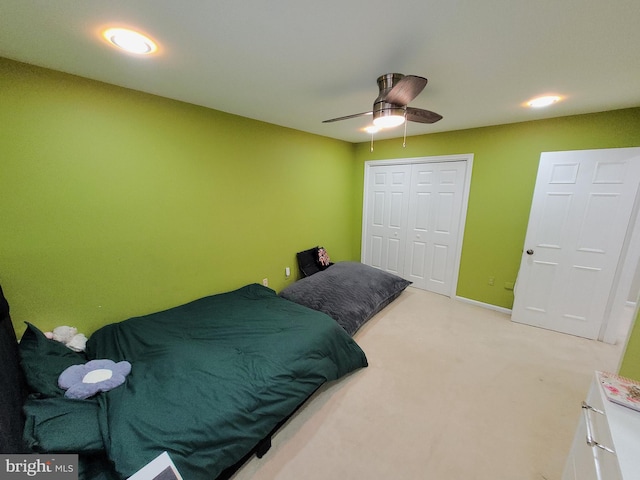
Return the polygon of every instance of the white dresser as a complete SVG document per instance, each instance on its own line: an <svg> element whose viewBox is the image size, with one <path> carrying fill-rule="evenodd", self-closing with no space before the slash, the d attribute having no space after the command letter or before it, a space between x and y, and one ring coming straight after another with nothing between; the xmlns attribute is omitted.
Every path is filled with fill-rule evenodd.
<svg viewBox="0 0 640 480"><path fill-rule="evenodd" d="M587 398L583 403L581 417L565 467L562 480L640 480L640 413L607 400L595 374Z"/></svg>

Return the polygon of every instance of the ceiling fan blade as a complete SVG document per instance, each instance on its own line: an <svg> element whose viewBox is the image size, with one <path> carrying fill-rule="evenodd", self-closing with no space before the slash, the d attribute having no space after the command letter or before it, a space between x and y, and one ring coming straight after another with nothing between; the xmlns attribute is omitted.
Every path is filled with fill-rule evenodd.
<svg viewBox="0 0 640 480"><path fill-rule="evenodd" d="M406 107L406 120L419 123L434 123L442 119L442 116L434 112L427 110L410 107Z"/></svg>
<svg viewBox="0 0 640 480"><path fill-rule="evenodd" d="M407 75L397 82L382 99L386 102L398 105L406 105L419 95L425 87L427 83L427 79L426 78L413 75Z"/></svg>
<svg viewBox="0 0 640 480"><path fill-rule="evenodd" d="M370 111L369 112L365 112L341 117L325 120L321 123L329 123L348 119L360 117L361 116L370 115L374 112Z"/></svg>

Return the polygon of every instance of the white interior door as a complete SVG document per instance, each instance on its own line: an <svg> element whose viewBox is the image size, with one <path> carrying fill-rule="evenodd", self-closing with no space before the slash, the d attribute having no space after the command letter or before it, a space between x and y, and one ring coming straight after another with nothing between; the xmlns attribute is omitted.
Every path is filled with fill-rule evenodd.
<svg viewBox="0 0 640 480"><path fill-rule="evenodd" d="M611 149L544 153L541 157L520 270L517 282L512 317L514 321L593 339L599 338L606 316L630 221L634 212L640 176L640 148Z"/></svg>
<svg viewBox="0 0 640 480"><path fill-rule="evenodd" d="M463 196L466 161L417 164L412 165L411 190L409 199L407 249L405 260L405 278L413 282L413 286L445 295L450 295L455 264Z"/></svg>
<svg viewBox="0 0 640 480"><path fill-rule="evenodd" d="M406 237L406 228L410 187L411 165L381 165L371 169L368 176L366 206L367 214L364 219L364 229L367 233L364 237L364 263L395 274L402 277L404 273L404 257Z"/></svg>

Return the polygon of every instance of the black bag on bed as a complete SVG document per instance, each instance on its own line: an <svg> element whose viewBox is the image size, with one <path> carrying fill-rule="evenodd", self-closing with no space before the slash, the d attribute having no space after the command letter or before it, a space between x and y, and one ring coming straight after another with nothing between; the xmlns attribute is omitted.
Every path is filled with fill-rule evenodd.
<svg viewBox="0 0 640 480"><path fill-rule="evenodd" d="M298 264L302 277L308 277L333 265L329 260L329 258L324 248L317 246L301 252L296 253Z"/></svg>

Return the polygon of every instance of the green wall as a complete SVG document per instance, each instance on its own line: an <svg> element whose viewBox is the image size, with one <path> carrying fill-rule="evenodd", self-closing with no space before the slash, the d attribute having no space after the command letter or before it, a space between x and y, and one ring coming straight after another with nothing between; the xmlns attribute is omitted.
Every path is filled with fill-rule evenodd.
<svg viewBox="0 0 640 480"><path fill-rule="evenodd" d="M638 308L635 322L628 340L623 358L621 364L619 372L620 375L640 381L640 308Z"/></svg>
<svg viewBox="0 0 640 480"><path fill-rule="evenodd" d="M640 108L607 112L417 136L407 138L406 148L402 148L402 138L374 142L374 151L370 152L370 142L357 144L356 157L362 169L365 161L472 153L474 157L470 193L457 291L459 296L510 309L513 303L513 292L505 288L505 283L516 281L540 155L544 151L572 150L640 146ZM359 250L361 238L357 237L353 248ZM358 188L362 191L364 178L360 175ZM362 196L355 210L362 211ZM488 277L495 277L494 286L489 285Z"/></svg>
<svg viewBox="0 0 640 480"><path fill-rule="evenodd" d="M640 108L411 137L403 149L401 139L377 141L371 154L369 141L354 145L7 60L0 59L0 214L0 281L9 299L18 333L27 319L45 330L63 324L78 326L87 335L104 323L162 309L205 295L229 290L266 277L276 291L296 279L295 252L322 243L335 261L360 259L363 164L369 160L474 153L474 164L458 288L460 296L509 309L514 295L503 286L517 275L540 152L546 151L640 146ZM639 377L640 327L636 326L622 367ZM289 280L283 276L286 265L295 273ZM495 276L495 286L488 286L488 276Z"/></svg>
<svg viewBox="0 0 640 480"><path fill-rule="evenodd" d="M353 157L353 145L16 62L0 59L0 216L3 225L0 237L0 282L10 302L18 333L27 320L46 330L59 325L74 325L87 335L104 323L162 309L205 295L225 291L268 278L270 287L279 290L297 278L296 252L322 243L335 260L357 260L359 253L352 248L359 220L353 209L353 186L361 172ZM291 267L292 277L285 279L285 266Z"/></svg>

